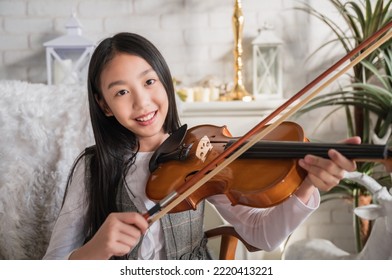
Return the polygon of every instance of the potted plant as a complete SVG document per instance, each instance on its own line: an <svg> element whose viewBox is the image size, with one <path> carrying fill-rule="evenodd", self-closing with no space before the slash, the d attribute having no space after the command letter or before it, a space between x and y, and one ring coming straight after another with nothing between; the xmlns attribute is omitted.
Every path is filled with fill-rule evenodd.
<svg viewBox="0 0 392 280"><path fill-rule="evenodd" d="M387 42L354 67L351 75L349 84L333 92L327 93L315 98L301 110L300 114L322 107L332 107L332 112L326 118L338 110L344 110L346 114L347 124L349 136L357 135L361 137L363 143L377 143L379 138L384 141L391 135L392 113L392 44ZM372 1L368 0L348 1L330 0L331 4L335 7L347 26L341 26L333 20L308 4L297 8L314 16L327 25L335 35L333 39L320 46L320 49L330 44L338 42L348 52L373 34L392 20L392 13L390 9L392 0L385 1L381 0ZM353 208L358 206L363 195L367 195L366 189L357 183L343 180L340 184L325 196L324 200L336 195L353 198ZM391 178L381 171L378 164L371 162L358 163L358 171L365 173L372 176L384 185L391 186ZM356 247L359 252L366 241L366 236L361 236L361 220L355 217L354 230L356 237Z"/></svg>

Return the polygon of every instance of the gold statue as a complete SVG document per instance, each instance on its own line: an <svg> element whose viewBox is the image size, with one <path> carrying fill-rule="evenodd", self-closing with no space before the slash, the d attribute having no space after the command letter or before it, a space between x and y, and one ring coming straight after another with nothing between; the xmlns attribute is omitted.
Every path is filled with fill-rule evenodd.
<svg viewBox="0 0 392 280"><path fill-rule="evenodd" d="M235 2L234 11L232 19L234 35L234 40L235 44L234 48L235 70L234 86L232 90L229 94L229 99L234 100L239 100L248 101L252 100L252 96L248 93L243 84L242 71L243 64L242 61L242 55L243 51L242 44L242 32L243 28L244 18L242 11L242 5L241 0L236 0Z"/></svg>

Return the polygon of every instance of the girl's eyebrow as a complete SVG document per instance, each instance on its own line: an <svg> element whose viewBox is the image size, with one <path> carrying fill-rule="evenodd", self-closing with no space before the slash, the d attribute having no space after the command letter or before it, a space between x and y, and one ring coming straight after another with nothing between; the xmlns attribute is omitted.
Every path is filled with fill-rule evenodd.
<svg viewBox="0 0 392 280"><path fill-rule="evenodd" d="M140 77L138 78L142 77L150 72L154 72L153 68L150 68L140 73L138 77Z"/></svg>
<svg viewBox="0 0 392 280"><path fill-rule="evenodd" d="M107 88L108 90L113 87L117 85L122 85L126 84L126 82L122 80L118 80L118 81L111 82L108 86Z"/></svg>
<svg viewBox="0 0 392 280"><path fill-rule="evenodd" d="M122 85L126 84L126 82L122 80L112 81L108 86L107 89L109 89L117 85ZM138 76L138 78L140 78L144 76L150 72L154 72L155 71L151 68L150 68L146 70L141 72Z"/></svg>

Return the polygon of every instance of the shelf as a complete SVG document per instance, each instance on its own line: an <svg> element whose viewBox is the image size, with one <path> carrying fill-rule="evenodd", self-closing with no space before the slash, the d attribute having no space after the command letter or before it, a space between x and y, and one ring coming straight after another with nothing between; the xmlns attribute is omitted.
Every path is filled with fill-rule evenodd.
<svg viewBox="0 0 392 280"><path fill-rule="evenodd" d="M247 102L241 101L225 101L203 102L179 102L178 107L180 116L184 117L201 116L255 116L264 114L268 112L272 111L284 103L285 100L281 99L277 99L273 100L259 100Z"/></svg>

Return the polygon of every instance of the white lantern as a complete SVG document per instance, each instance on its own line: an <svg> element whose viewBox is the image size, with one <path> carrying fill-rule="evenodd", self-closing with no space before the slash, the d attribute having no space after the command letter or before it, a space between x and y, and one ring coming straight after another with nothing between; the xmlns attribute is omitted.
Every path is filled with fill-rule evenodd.
<svg viewBox="0 0 392 280"><path fill-rule="evenodd" d="M272 27L266 24L259 32L258 37L252 42L253 48L253 92L255 99L277 99L282 98L282 54L282 42L275 34Z"/></svg>
<svg viewBox="0 0 392 280"><path fill-rule="evenodd" d="M75 84L82 83L86 80L88 64L94 49L94 45L93 42L81 36L82 34L81 26L74 14L65 25L67 31L66 35L54 39L45 43L46 51L47 75L47 82L49 85L54 84Z"/></svg>

